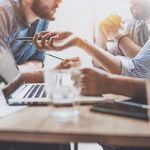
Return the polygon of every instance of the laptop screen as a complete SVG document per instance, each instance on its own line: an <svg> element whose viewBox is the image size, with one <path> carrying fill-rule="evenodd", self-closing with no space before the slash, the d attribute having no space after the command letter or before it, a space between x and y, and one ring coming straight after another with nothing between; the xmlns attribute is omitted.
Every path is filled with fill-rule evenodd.
<svg viewBox="0 0 150 150"><path fill-rule="evenodd" d="M16 90L23 82L21 79L21 75L18 69L15 61L10 51L9 52L9 48L5 47L4 49L4 47L0 47L0 89L4 91L4 94L6 97L10 95L9 94Z"/></svg>

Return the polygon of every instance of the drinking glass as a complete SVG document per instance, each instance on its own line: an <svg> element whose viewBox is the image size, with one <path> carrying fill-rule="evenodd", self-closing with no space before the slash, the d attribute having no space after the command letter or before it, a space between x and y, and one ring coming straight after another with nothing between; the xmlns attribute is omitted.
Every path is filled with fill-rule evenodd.
<svg viewBox="0 0 150 150"><path fill-rule="evenodd" d="M55 118L63 121L72 119L78 116L79 112L78 102L76 98L79 94L80 92L78 86L76 86L78 81L78 76L79 78L80 71L76 69L64 70L64 69L62 70L53 70L45 71L45 82L47 97L50 100L51 104L51 113L50 111L51 116Z"/></svg>

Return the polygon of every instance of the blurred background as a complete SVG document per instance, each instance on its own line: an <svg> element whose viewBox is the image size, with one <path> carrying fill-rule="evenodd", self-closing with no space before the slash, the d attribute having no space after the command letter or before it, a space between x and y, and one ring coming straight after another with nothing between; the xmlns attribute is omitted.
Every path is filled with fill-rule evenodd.
<svg viewBox="0 0 150 150"><path fill-rule="evenodd" d="M56 20L52 22L50 22L49 29L51 31L71 31L76 33L77 34L90 41L93 42L95 37L98 23L103 19L109 15L113 13L116 13L124 18L131 18L131 16L128 4L128 0L63 0L60 7L58 9L56 15ZM82 61L82 66L92 66L91 64L91 60L90 56L78 48L74 47L76 48L70 48L62 52L49 52L52 54L58 56L62 58L66 58L71 57L80 56L80 57ZM46 62L46 66L51 67L55 65L60 61L54 58L47 57Z"/></svg>

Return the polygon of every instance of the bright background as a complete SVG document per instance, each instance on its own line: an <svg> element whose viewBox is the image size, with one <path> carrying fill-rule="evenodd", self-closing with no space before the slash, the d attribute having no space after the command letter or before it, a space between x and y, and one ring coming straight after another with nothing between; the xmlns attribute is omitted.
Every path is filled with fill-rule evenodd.
<svg viewBox="0 0 150 150"><path fill-rule="evenodd" d="M56 16L56 20L52 22L50 22L49 30L52 31L71 31L90 41L93 41L96 30L97 23L109 15L113 13L116 13L124 18L130 18L130 12L128 8L128 0L62 0L61 6L60 7L57 11ZM88 55L82 50L78 48L74 47L75 48L70 48L64 51L60 52L49 52L52 54L58 56L62 58L68 58L77 56L81 56L80 57L82 61L82 66L92 66L90 56ZM54 58L47 57L46 61L46 65L47 65L51 67L55 66L60 61Z"/></svg>

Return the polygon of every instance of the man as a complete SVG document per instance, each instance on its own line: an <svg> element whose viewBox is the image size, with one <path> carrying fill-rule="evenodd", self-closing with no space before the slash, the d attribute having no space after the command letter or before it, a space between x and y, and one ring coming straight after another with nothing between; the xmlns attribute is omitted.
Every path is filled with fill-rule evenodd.
<svg viewBox="0 0 150 150"><path fill-rule="evenodd" d="M21 37L31 37L35 35L35 33L37 33L41 31L47 30L48 25L48 21L52 21L56 19L54 16L57 8L58 8L61 1L62 0L45 0L47 1L39 0L0 0L0 27L1 25L0 32L0 45L4 45L9 46L13 54L16 61L21 72L34 72L38 73L35 71L41 70L42 66L43 65L45 56L44 56L43 52L38 51L38 49L31 43L24 41L16 41L16 38ZM63 68L66 63L70 65L71 63L73 66L76 61L69 60L69 62L64 61L64 62L55 67L57 68Z"/></svg>
<svg viewBox="0 0 150 150"><path fill-rule="evenodd" d="M40 82L44 79L42 78L41 77L41 70L44 60L44 54L36 49L36 47L31 43L29 43L25 41L16 41L15 39L19 37L24 37L28 36L31 37L35 35L35 33L46 30L48 26L48 21L54 20L55 19L54 15L61 1L62 0L0 0L0 45L4 47L10 47L11 52L12 52L20 70L24 75L25 73L25 77L30 83L30 81L34 82L35 81ZM51 145L45 144L37 144L29 143L25 144L21 143L0 143L0 149L7 150L13 149L18 150L22 150L26 149L31 150L37 149L35 150L48 150L50 149L55 150L66 149L70 149L69 145L61 145L55 144ZM70 67L78 65L79 61L79 57L74 59L68 59L61 62L56 68L70 68Z"/></svg>
<svg viewBox="0 0 150 150"><path fill-rule="evenodd" d="M129 0L129 2L131 13L133 17L133 19L123 21L123 26L124 27L120 28L122 26L117 26L117 21L119 24L119 19L121 20L119 16L115 15L112 15L108 17L103 21L100 23L99 28L98 34L96 39L96 43L101 47L104 49L105 49L114 55L124 55L131 58L135 57L147 41L148 41L149 37L149 26L150 26L147 20L149 20L150 16L150 10L149 12L150 6L149 1L147 0ZM108 47L106 46L108 38L109 39L111 39L115 42L111 42L111 46Z"/></svg>

